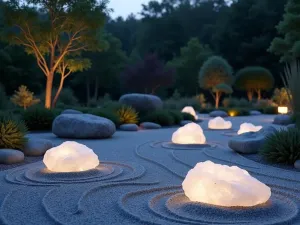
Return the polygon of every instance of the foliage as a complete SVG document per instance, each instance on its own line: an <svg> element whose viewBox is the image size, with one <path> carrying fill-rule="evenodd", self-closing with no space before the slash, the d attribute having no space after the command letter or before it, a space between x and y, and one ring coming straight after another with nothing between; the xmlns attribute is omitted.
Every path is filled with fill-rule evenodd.
<svg viewBox="0 0 300 225"><path fill-rule="evenodd" d="M156 55L152 54L149 54L144 57L144 59L135 64L128 66L122 74L121 79L122 85L126 91L140 93L146 93L155 94L158 88L162 87L166 87L170 86L173 82L174 78L174 69L168 68L160 61Z"/></svg>
<svg viewBox="0 0 300 225"><path fill-rule="evenodd" d="M249 114L249 108L232 108L228 110L227 109L227 113L230 115L228 116L248 116Z"/></svg>
<svg viewBox="0 0 300 225"><path fill-rule="evenodd" d="M285 67L284 74L282 77L285 87L287 91L289 90L290 95L288 95L290 104L291 108L292 106L293 113L296 119L296 124L299 129L300 129L300 79L300 65L296 61Z"/></svg>
<svg viewBox="0 0 300 225"><path fill-rule="evenodd" d="M169 110L170 115L173 117L174 123L175 124L177 125L181 123L180 122L183 120L183 116L181 112L182 111L177 110Z"/></svg>
<svg viewBox="0 0 300 225"><path fill-rule="evenodd" d="M15 118L13 118L11 114L0 114L0 149L3 148L14 149L18 149L22 150L27 140L25 136L27 132L27 129L23 121L21 121Z"/></svg>
<svg viewBox="0 0 300 225"><path fill-rule="evenodd" d="M172 109L181 110L186 106L192 106L196 111L200 111L201 107L200 102L195 98L181 98L179 99L169 99L165 101L164 102L164 108L168 109Z"/></svg>
<svg viewBox="0 0 300 225"><path fill-rule="evenodd" d="M283 16L283 20L279 22L276 28L279 34L284 36L282 37L275 37L270 46L269 51L277 55L281 55L281 62L290 62L300 57L300 28L299 24L300 20L299 16L300 10L300 2L297 0L288 0L285 9L285 13Z"/></svg>
<svg viewBox="0 0 300 225"><path fill-rule="evenodd" d="M75 96L73 90L70 88L64 88L60 93L59 98L57 104L62 104L68 106L76 106L78 104L78 100ZM55 88L53 92L56 93L56 89Z"/></svg>
<svg viewBox="0 0 300 225"><path fill-rule="evenodd" d="M239 89L240 90L246 91L248 96L249 101L252 101L254 91L258 94L258 99L261 99L261 91L264 90L270 90L274 85L274 78L272 74L268 69L261 67L245 67L237 72L236 76L235 87Z"/></svg>
<svg viewBox="0 0 300 225"><path fill-rule="evenodd" d="M276 88L273 93L272 99L274 103L275 103L280 106L288 106L289 104L289 95L291 94L287 94L291 91L284 89L286 88L282 88L280 89Z"/></svg>
<svg viewBox="0 0 300 225"><path fill-rule="evenodd" d="M213 96L215 100L215 107L218 108L221 95L222 92L228 93L232 92L232 91L231 87L230 87L234 80L232 73L233 73L232 67L230 66L226 60L221 57L217 56L212 56L205 62L201 68L199 75L199 83L201 88L209 90ZM215 94L212 93L214 92Z"/></svg>
<svg viewBox="0 0 300 225"><path fill-rule="evenodd" d="M278 108L275 106L270 106L266 107L262 109L264 114L277 114L278 112Z"/></svg>
<svg viewBox="0 0 300 225"><path fill-rule="evenodd" d="M41 107L32 107L22 113L22 117L25 122L26 125L30 131L47 131L52 129L52 124L55 118L58 114L53 110L48 109Z"/></svg>
<svg viewBox="0 0 300 225"><path fill-rule="evenodd" d="M271 162L276 163L293 164L296 160L300 159L300 130L297 128L291 128L286 130L282 129L268 136L267 137L265 143L260 151L260 154L267 160Z"/></svg>
<svg viewBox="0 0 300 225"><path fill-rule="evenodd" d="M36 58L37 64L46 77L47 81L46 88L46 92L45 107L50 108L52 97L52 86L55 73L61 73L61 87L63 86L64 80L71 73L82 70L89 64L87 59L81 59L80 55L83 51L104 49L106 45L98 35L104 25L105 19L106 1L102 2L86 0L82 1L63 1L41 0L30 0L20 1L10 0L5 3L4 18L5 24L7 28L3 37L11 44L19 45L24 47L27 53L32 55ZM38 11L36 5L38 5ZM77 61L77 63L72 62Z"/></svg>
<svg viewBox="0 0 300 225"><path fill-rule="evenodd" d="M151 122L159 124L162 126L170 126L175 124L174 118L173 117L171 113L170 115L170 111L166 110L155 110L157 111L150 112L141 118L141 122Z"/></svg>
<svg viewBox="0 0 300 225"><path fill-rule="evenodd" d="M195 117L192 115L188 113L184 112L182 112L183 120L194 121L195 121Z"/></svg>
<svg viewBox="0 0 300 225"><path fill-rule="evenodd" d="M224 98L222 102L222 103L225 108L240 107L238 108L248 107L248 108L252 106L252 104L250 102L243 98L240 99L231 97L229 98Z"/></svg>
<svg viewBox="0 0 300 225"><path fill-rule="evenodd" d="M6 109L8 104L8 99L3 85L0 83L0 110Z"/></svg>
<svg viewBox="0 0 300 225"><path fill-rule="evenodd" d="M124 106L118 110L117 113L118 116L121 124L137 124L139 119L138 116L138 114L135 109L129 106Z"/></svg>
<svg viewBox="0 0 300 225"><path fill-rule="evenodd" d="M115 111L112 110L107 108L108 109L94 109L89 112L91 114L102 117L106 118L112 121L115 125L117 128L120 124L120 120L118 116Z"/></svg>
<svg viewBox="0 0 300 225"><path fill-rule="evenodd" d="M11 101L15 104L19 106L24 108L25 111L27 108L40 102L40 100L34 97L34 93L29 91L26 86L22 85L21 85L18 90L19 91L15 91L15 94L11 97Z"/></svg>
<svg viewBox="0 0 300 225"><path fill-rule="evenodd" d="M263 108L275 106L275 105L272 100L268 99L259 99L261 100L257 100L254 104L254 107L257 108Z"/></svg>
<svg viewBox="0 0 300 225"><path fill-rule="evenodd" d="M209 46L205 45L201 45L198 38L191 38L188 42L186 46L182 47L180 50L180 55L169 62L170 66L176 69L176 80L175 87L181 92L179 93L184 93L189 96L195 95L198 91L199 87L196 81L197 81L199 68L204 62L208 57L212 55L212 52Z"/></svg>
<svg viewBox="0 0 300 225"><path fill-rule="evenodd" d="M206 103L206 98L204 94L199 94L194 97L199 101L199 102L201 106L201 108L205 108L207 104Z"/></svg>
<svg viewBox="0 0 300 225"><path fill-rule="evenodd" d="M171 97L171 99L177 100L181 98L181 96L178 90L179 89L175 89Z"/></svg>

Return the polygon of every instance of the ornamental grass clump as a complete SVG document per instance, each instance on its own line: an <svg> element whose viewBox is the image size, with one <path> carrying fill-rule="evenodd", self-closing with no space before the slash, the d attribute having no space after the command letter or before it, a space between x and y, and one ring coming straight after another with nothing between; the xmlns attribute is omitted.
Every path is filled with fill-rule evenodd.
<svg viewBox="0 0 300 225"><path fill-rule="evenodd" d="M260 149L260 154L268 161L274 163L294 164L296 160L300 159L300 130L297 128L289 128L291 129L284 130L282 129L273 133L273 134L269 135L266 137L266 141L261 150Z"/></svg>
<svg viewBox="0 0 300 225"><path fill-rule="evenodd" d="M135 109L129 106L122 106L117 112L117 114L119 118L121 124L137 124L139 119L138 118L138 114Z"/></svg>
<svg viewBox="0 0 300 225"><path fill-rule="evenodd" d="M27 140L25 136L27 133L27 128L24 122L20 120L13 118L11 114L0 114L0 152L2 148L14 149L18 149L22 150Z"/></svg>

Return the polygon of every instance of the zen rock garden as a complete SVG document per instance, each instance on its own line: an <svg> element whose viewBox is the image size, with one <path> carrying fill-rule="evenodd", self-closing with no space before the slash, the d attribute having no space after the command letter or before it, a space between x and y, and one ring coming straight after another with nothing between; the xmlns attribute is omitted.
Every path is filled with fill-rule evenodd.
<svg viewBox="0 0 300 225"><path fill-rule="evenodd" d="M70 1L44 0L0 1L0 225L220 225L300 225L300 65L298 61L300 54L300 1L292 0L269 1L265 0L206 1L146 0L128 1L122 6L120 0L97 1L91 0ZM137 4L142 4L139 16L133 10ZM118 17L121 9L129 15Z"/></svg>

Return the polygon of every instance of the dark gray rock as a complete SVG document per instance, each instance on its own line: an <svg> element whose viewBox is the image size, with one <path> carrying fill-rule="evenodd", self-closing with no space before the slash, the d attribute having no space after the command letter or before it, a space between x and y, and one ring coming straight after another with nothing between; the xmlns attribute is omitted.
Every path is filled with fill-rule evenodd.
<svg viewBox="0 0 300 225"><path fill-rule="evenodd" d="M278 115L276 116L275 117L273 123L279 125L288 125L293 123L292 120L291 116L289 115Z"/></svg>
<svg viewBox="0 0 300 225"><path fill-rule="evenodd" d="M228 116L227 112L220 110L216 110L209 113L210 118L211 117L228 117Z"/></svg>
<svg viewBox="0 0 300 225"><path fill-rule="evenodd" d="M135 124L124 124L120 126L119 129L123 131L138 131L139 127Z"/></svg>
<svg viewBox="0 0 300 225"><path fill-rule="evenodd" d="M145 123L141 123L140 126L141 128L146 129L160 129L161 127L161 125L155 123L149 122L143 122Z"/></svg>
<svg viewBox="0 0 300 225"><path fill-rule="evenodd" d="M138 111L151 111L155 110L160 109L163 107L163 103L161 99L158 97L154 95L142 94L138 94L132 93L134 94L128 94L121 96L121 98L119 100L120 103L125 104L131 106L137 110Z"/></svg>
<svg viewBox="0 0 300 225"><path fill-rule="evenodd" d="M261 115L263 114L259 111L253 110L249 112L250 117L251 116L256 116Z"/></svg>
<svg viewBox="0 0 300 225"><path fill-rule="evenodd" d="M183 120L180 122L180 126L183 126L189 123L192 123L194 121L187 120Z"/></svg>
<svg viewBox="0 0 300 225"><path fill-rule="evenodd" d="M83 113L77 110L69 109L64 110L61 114L83 114Z"/></svg>
<svg viewBox="0 0 300 225"><path fill-rule="evenodd" d="M30 156L43 156L47 150L53 147L53 145L51 141L45 139L33 138L29 138L27 143L26 143L23 151L25 155Z"/></svg>
<svg viewBox="0 0 300 225"><path fill-rule="evenodd" d="M111 120L101 117L89 114L62 114L54 119L52 127L52 132L57 136L63 138L77 138L88 139L93 138L93 139L97 138L102 139L111 137L115 133L116 129L115 124Z"/></svg>
<svg viewBox="0 0 300 225"><path fill-rule="evenodd" d="M264 143L266 139L266 136L271 134L275 132L277 130L273 127L271 126L267 126L269 127L263 128L257 132L249 132L233 137L230 141L229 139L228 145L231 149L237 152L245 154L252 154L257 153Z"/></svg>
<svg viewBox="0 0 300 225"><path fill-rule="evenodd" d="M295 161L294 166L296 169L300 170L300 160L296 160L298 161Z"/></svg>
<svg viewBox="0 0 300 225"><path fill-rule="evenodd" d="M24 161L24 156L23 152L19 151L20 150L8 149L0 149L0 164L12 164L19 163Z"/></svg>

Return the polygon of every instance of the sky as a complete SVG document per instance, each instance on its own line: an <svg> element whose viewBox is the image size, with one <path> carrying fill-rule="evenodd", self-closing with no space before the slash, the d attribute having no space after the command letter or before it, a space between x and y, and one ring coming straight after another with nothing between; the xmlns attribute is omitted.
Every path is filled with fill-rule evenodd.
<svg viewBox="0 0 300 225"><path fill-rule="evenodd" d="M111 8L115 11L111 14L113 18L115 18L119 16L121 16L125 18L131 13L133 13L135 14L141 11L142 7L141 5L143 4L147 4L150 0L110 0L109 7L110 8Z"/></svg>

